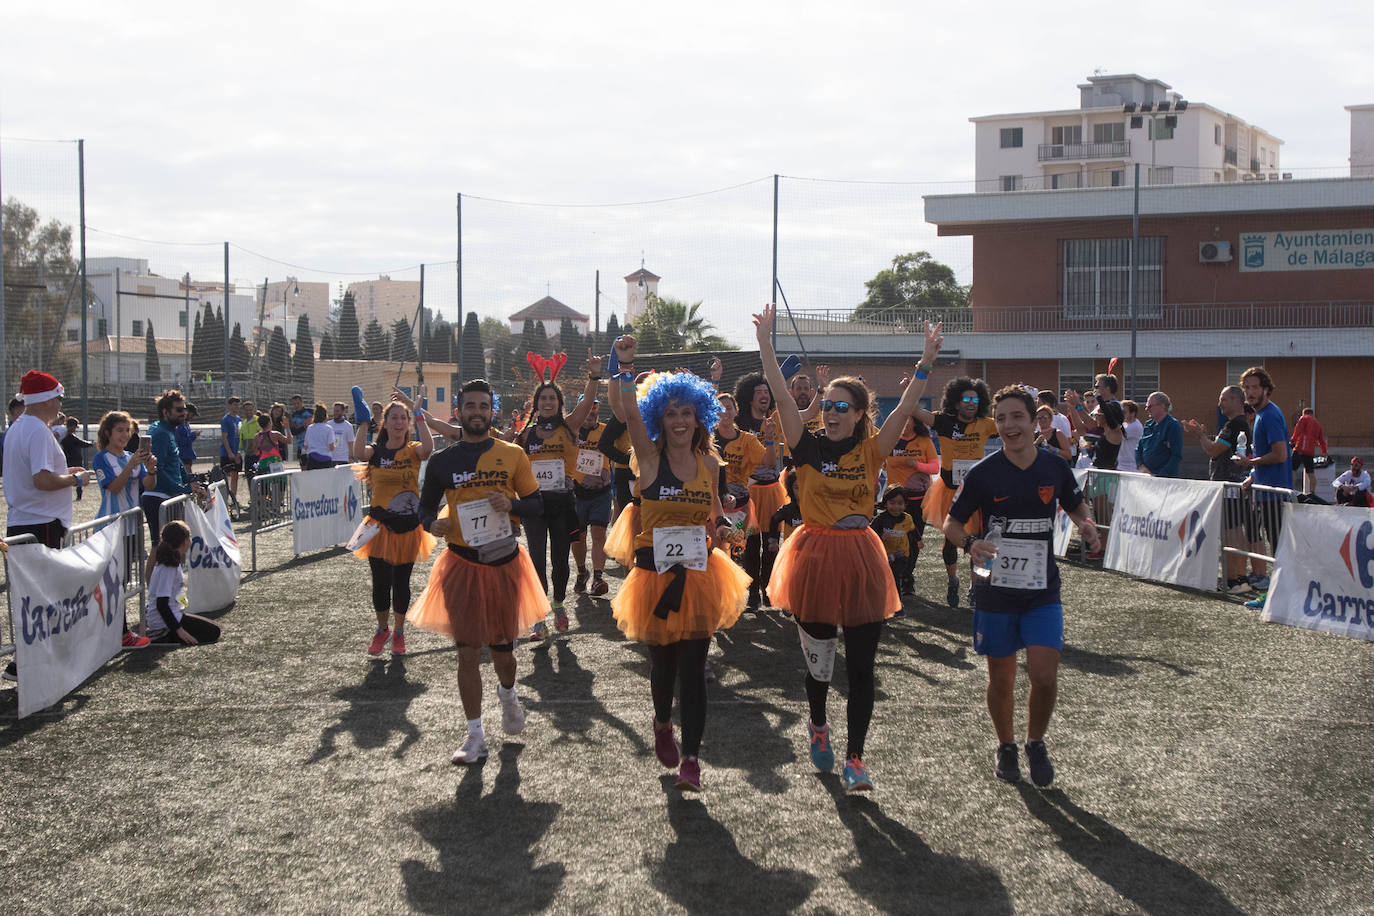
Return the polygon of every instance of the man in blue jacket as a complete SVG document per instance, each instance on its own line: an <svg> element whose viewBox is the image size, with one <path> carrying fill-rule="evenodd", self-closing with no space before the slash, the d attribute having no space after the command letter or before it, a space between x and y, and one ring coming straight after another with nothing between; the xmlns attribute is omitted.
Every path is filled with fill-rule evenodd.
<svg viewBox="0 0 1374 916"><path fill-rule="evenodd" d="M1157 391L1150 394L1147 400L1147 420L1144 425L1142 437L1137 446L1137 463L1140 471L1158 477L1179 477L1183 448L1183 431L1181 423L1171 415L1171 401L1165 393Z"/></svg>

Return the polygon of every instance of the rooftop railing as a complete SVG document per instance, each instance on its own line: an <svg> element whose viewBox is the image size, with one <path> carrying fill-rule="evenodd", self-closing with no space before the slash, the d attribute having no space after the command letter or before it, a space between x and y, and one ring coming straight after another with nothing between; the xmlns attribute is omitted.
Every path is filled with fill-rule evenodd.
<svg viewBox="0 0 1374 916"><path fill-rule="evenodd" d="M842 309L792 310L798 333L809 335L897 334L922 332L926 321L943 323L943 333L1055 332L1129 330L1132 322L1126 305L1075 306L980 306L971 308L864 314ZM1374 327L1374 300L1324 300L1291 302L1174 303L1141 305L1138 320L1140 331L1172 331L1250 329L1341 329ZM791 334L792 326L785 314L778 319L779 334Z"/></svg>

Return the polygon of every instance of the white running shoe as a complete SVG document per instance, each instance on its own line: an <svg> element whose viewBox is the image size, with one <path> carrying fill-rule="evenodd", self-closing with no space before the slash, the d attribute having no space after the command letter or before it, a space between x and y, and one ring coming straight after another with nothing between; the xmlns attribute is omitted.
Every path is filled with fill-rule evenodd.
<svg viewBox="0 0 1374 916"><path fill-rule="evenodd" d="M526 721L525 710L513 688L508 698L501 698L502 714L502 725L504 733L508 735L518 735L523 731Z"/></svg>
<svg viewBox="0 0 1374 916"><path fill-rule="evenodd" d="M478 762L488 756L488 749L483 736L469 734L462 747L454 753L451 759L454 765L470 765Z"/></svg>

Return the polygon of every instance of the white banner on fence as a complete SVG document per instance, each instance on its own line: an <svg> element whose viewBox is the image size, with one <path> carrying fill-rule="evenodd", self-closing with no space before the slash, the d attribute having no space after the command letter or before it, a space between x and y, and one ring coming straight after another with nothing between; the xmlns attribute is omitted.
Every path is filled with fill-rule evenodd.
<svg viewBox="0 0 1374 916"><path fill-rule="evenodd" d="M1334 634L1374 641L1374 509L1293 504L1284 507L1284 516L1274 571L1262 616L1262 620L1318 630Z"/></svg>
<svg viewBox="0 0 1374 916"><path fill-rule="evenodd" d="M187 558L190 568L186 582L188 610L194 613L202 613L224 609L235 602L242 575L241 555L228 514L223 504L220 490L216 490L206 513L191 501L186 506L186 521L191 530L192 540Z"/></svg>
<svg viewBox="0 0 1374 916"><path fill-rule="evenodd" d="M1216 589L1220 554L1222 484L1214 482L1159 478L1144 475L1125 474L1118 476L1110 528L1103 566L1149 580L1168 582L1208 590Z"/></svg>
<svg viewBox="0 0 1374 916"><path fill-rule="evenodd" d="M14 621L19 690L19 718L23 718L57 702L120 651L124 617L125 542L119 525L108 525L80 543L58 551L34 544L9 547L8 563L10 598Z"/></svg>
<svg viewBox="0 0 1374 916"><path fill-rule="evenodd" d="M1069 549L1072 534L1076 527L1068 514L1060 507L1057 511L1055 526L1053 533L1053 546L1055 555L1059 557L1066 557ZM1088 469L1074 469L1073 474L1080 490L1085 484L1088 473Z"/></svg>
<svg viewBox="0 0 1374 916"><path fill-rule="evenodd" d="M361 504L362 489L352 467L345 465L333 468L305 471L291 476L291 494L293 522L294 552L299 553L346 544L353 534L366 507Z"/></svg>

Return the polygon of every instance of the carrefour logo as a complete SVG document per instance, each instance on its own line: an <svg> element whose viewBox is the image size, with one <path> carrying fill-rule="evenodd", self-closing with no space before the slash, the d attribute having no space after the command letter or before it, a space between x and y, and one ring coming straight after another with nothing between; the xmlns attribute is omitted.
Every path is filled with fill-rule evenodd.
<svg viewBox="0 0 1374 916"><path fill-rule="evenodd" d="M1357 528L1352 527L1347 533L1341 544L1339 554L1352 578L1366 589L1374 588L1374 550L1369 543L1370 534L1374 531L1374 522L1366 520Z"/></svg>
<svg viewBox="0 0 1374 916"><path fill-rule="evenodd" d="M1345 589L1325 590L1321 581L1309 580L1303 604L1304 615L1374 628L1374 599L1366 594L1374 585L1374 549L1370 543L1370 536L1374 531L1374 522L1366 520L1357 527L1350 528L1342 540L1338 552L1354 584L1365 590L1365 595L1344 594Z"/></svg>
<svg viewBox="0 0 1374 916"><path fill-rule="evenodd" d="M345 508L348 521L353 521L357 515L359 502L357 496L356 488L350 485L345 502Z"/></svg>
<svg viewBox="0 0 1374 916"><path fill-rule="evenodd" d="M1184 548L1184 558L1190 558L1195 554L1199 554L1206 537L1205 527L1201 523L1201 513L1195 509L1178 527L1177 535Z"/></svg>

